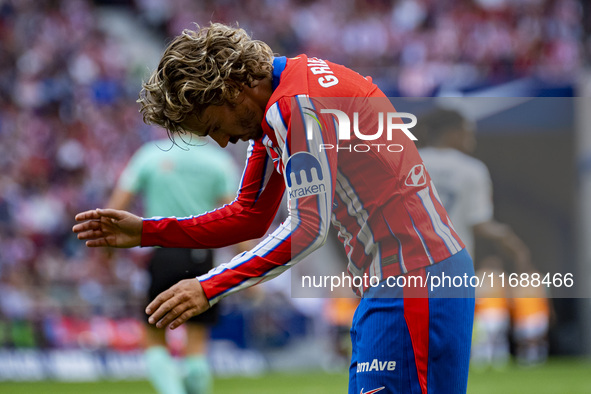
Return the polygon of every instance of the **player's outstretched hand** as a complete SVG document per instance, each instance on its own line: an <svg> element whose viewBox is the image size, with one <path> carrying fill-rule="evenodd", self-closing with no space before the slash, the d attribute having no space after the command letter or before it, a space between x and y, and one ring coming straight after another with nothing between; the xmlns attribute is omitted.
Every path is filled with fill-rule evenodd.
<svg viewBox="0 0 591 394"><path fill-rule="evenodd" d="M157 296L146 308L146 312L149 316L149 324L154 324L159 328L169 327L174 330L190 318L206 311L210 306L207 298L200 283L197 279L186 279L179 282Z"/></svg>
<svg viewBox="0 0 591 394"><path fill-rule="evenodd" d="M105 209L96 209L77 214L74 220L84 222L74 225L73 232L77 233L80 240L86 240L86 246L91 247L106 247L104 246L123 248L127 248L139 246L141 241L142 222L142 218L123 210Z"/></svg>

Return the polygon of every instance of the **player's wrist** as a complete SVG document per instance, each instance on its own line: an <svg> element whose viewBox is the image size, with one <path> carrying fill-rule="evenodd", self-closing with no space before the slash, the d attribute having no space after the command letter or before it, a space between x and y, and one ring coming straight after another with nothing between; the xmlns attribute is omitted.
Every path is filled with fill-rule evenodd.
<svg viewBox="0 0 591 394"><path fill-rule="evenodd" d="M158 242L158 234L160 230L154 227L152 221L142 217L141 220L141 226L139 234L139 247L163 246Z"/></svg>
<svg viewBox="0 0 591 394"><path fill-rule="evenodd" d="M198 285L203 293L204 297L207 301L209 306L210 307L217 303L218 300L213 296L213 290L207 283L204 279L201 279L207 274L196 277L195 279L198 283Z"/></svg>

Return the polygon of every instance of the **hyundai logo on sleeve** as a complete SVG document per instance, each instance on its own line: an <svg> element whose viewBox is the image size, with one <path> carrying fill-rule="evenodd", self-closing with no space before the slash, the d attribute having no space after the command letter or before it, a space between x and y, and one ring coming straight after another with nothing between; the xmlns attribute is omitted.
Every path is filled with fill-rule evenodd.
<svg viewBox="0 0 591 394"><path fill-rule="evenodd" d="M425 185L427 180L424 166L421 164L414 166L410 171L406 179L405 184L408 186L412 186L417 187Z"/></svg>
<svg viewBox="0 0 591 394"><path fill-rule="evenodd" d="M286 182L288 187L289 197L293 199L322 193L326 191L326 186L323 182L324 178L323 170L320 162L311 154L307 152L297 152L288 159L285 172Z"/></svg>

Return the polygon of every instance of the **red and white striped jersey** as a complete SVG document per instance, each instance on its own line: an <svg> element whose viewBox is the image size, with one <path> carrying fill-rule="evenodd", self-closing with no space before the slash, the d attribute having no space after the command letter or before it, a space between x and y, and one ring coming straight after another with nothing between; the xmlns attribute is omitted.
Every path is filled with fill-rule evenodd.
<svg viewBox="0 0 591 394"><path fill-rule="evenodd" d="M301 55L295 58L275 58L273 74L273 93L266 109L262 138L250 142L245 168L237 197L232 203L206 214L184 218L150 218L143 221L142 246L201 248L220 247L263 236L270 226L284 193L288 192L289 216L279 227L256 246L198 278L211 304L227 295L276 276L322 245L328 236L329 221L337 229L349 259L348 270L351 275L383 278L401 274L442 261L465 247L453 229L414 144L405 133L387 126L387 114L396 112L389 101L372 81L342 66ZM343 139L337 113L349 115L354 131L348 138ZM365 288L357 288L357 292L363 295ZM384 131L380 136L376 129Z"/></svg>

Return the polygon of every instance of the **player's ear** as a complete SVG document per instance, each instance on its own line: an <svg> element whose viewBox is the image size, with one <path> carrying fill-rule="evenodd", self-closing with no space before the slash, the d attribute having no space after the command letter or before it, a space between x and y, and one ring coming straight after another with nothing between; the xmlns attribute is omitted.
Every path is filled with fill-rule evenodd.
<svg viewBox="0 0 591 394"><path fill-rule="evenodd" d="M232 108L239 104L240 104L245 101L246 95L243 89L234 98L227 100L227 104Z"/></svg>
<svg viewBox="0 0 591 394"><path fill-rule="evenodd" d="M247 85L245 83L245 86L247 86L251 88L253 88L257 86L261 83L261 80L260 79L256 79L251 82L251 83Z"/></svg>
<svg viewBox="0 0 591 394"><path fill-rule="evenodd" d="M258 79L255 79L249 83L245 83L241 84L241 92L239 96L238 95L238 100L244 100L246 97L255 98L260 94L259 92L261 84L262 84L262 80Z"/></svg>
<svg viewBox="0 0 591 394"><path fill-rule="evenodd" d="M243 101L244 91L245 85L241 83L239 83L232 81L228 81L227 80L226 85L229 91L233 92L232 97L227 100L228 104L233 105L237 104Z"/></svg>

